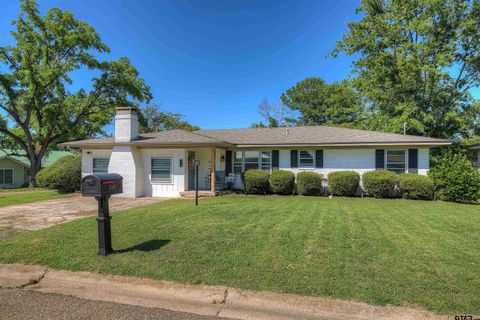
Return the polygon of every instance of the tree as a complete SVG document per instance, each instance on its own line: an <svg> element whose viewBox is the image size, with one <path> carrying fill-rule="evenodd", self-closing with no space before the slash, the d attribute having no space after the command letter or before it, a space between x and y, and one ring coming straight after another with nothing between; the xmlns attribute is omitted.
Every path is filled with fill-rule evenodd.
<svg viewBox="0 0 480 320"><path fill-rule="evenodd" d="M258 112L265 120L267 124L262 121L256 123L252 123L251 126L253 128L263 128L270 127L270 128L283 126L287 125L288 119L287 121L288 109L286 106L281 103L272 103L265 97L260 103L257 108Z"/></svg>
<svg viewBox="0 0 480 320"><path fill-rule="evenodd" d="M182 119L183 115L175 113L168 112L164 112L160 110L160 106L156 104L151 104L142 109L139 116L140 132L144 133L162 131L176 129L181 129L189 131L199 130L200 128L198 126L192 125L186 121Z"/></svg>
<svg viewBox="0 0 480 320"><path fill-rule="evenodd" d="M363 103L360 95L350 87L347 81L337 82L330 84L319 78L312 77L301 81L281 95L281 101L291 110L300 112L300 118L292 120L298 125L319 125L328 124L350 126L360 121Z"/></svg>
<svg viewBox="0 0 480 320"><path fill-rule="evenodd" d="M332 54L336 56L342 52L360 57L353 63L354 86L368 101L369 128L397 132L402 132L403 123L408 122L408 133L447 138L479 134L480 122L480 110L469 90L480 85L480 2L476 0L407 0L403 1L385 0L363 0L357 11L361 16L360 21L348 23L348 31L338 43Z"/></svg>
<svg viewBox="0 0 480 320"><path fill-rule="evenodd" d="M85 22L77 20L70 12L54 8L50 9L45 16L41 16L36 2L32 0L22 0L21 13L13 23L16 29L12 33L16 45L0 47L0 107L5 112L0 117L0 133L18 150L24 150L31 164L31 186L36 186L36 175L41 167L41 161L45 154L59 143L64 141L89 137L102 131L102 127L110 121L114 113L114 106L125 105L135 105L151 98L149 88L126 57L115 61L100 61L92 53L108 53L109 49L102 41L94 29ZM80 69L89 70L92 75L91 89L81 89L74 91L72 73Z"/></svg>

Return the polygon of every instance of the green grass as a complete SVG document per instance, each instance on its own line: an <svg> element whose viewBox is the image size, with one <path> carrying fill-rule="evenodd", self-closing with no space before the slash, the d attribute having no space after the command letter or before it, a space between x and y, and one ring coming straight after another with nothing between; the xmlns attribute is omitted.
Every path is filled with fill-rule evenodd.
<svg viewBox="0 0 480 320"><path fill-rule="evenodd" d="M14 193L4 192L0 193L0 207L3 207L13 205L23 204L37 201L54 199L61 198L69 196L65 194L60 194L56 191L51 191L40 191L36 192L32 191L28 191L19 193Z"/></svg>
<svg viewBox="0 0 480 320"><path fill-rule="evenodd" d="M480 313L480 206L438 202L347 198L291 197L262 197L224 196L200 201L200 206L196 208L193 201L173 200L113 214L112 224L113 246L117 253L107 257L97 256L97 234L95 217L91 217L37 231L14 235L0 242L0 263L18 262L47 265L54 268L74 270L90 270L96 272L171 280L186 283L221 284L240 288L359 300L375 304L422 306L438 313Z"/></svg>
<svg viewBox="0 0 480 320"><path fill-rule="evenodd" d="M37 187L33 188L25 187L26 188L22 188L4 189L0 189L0 193L9 193L14 192L12 193L21 192L33 192L44 191L48 191L49 189Z"/></svg>

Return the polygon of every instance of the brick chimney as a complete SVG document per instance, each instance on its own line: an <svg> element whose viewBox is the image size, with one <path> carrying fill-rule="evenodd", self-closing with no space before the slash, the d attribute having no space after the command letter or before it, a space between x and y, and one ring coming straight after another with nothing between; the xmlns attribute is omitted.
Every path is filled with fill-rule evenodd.
<svg viewBox="0 0 480 320"><path fill-rule="evenodd" d="M136 109L132 107L116 107L115 124L115 142L129 142L138 139L138 117Z"/></svg>

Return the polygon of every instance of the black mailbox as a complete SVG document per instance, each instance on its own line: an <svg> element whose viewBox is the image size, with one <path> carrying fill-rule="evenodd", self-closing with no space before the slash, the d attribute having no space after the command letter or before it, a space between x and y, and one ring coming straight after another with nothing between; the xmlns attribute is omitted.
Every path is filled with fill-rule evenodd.
<svg viewBox="0 0 480 320"><path fill-rule="evenodd" d="M123 193L123 187L122 182L123 178L119 174L111 173L105 173L103 174L97 174L85 176L82 180L82 185L81 187L83 196L102 197L108 197L112 195L117 194Z"/></svg>
<svg viewBox="0 0 480 320"><path fill-rule="evenodd" d="M98 254L105 256L113 252L111 242L111 231L108 199L109 199L111 195L123 193L123 184L122 186L123 177L118 174L112 173L106 173L104 174L97 174L85 176L82 180L81 187L83 196L88 196L95 197L98 202L98 215L97 219L98 229L99 247Z"/></svg>

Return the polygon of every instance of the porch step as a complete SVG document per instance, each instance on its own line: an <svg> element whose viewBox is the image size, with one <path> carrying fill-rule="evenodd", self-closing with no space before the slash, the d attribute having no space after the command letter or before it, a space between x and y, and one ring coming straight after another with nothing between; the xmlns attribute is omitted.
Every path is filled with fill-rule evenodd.
<svg viewBox="0 0 480 320"><path fill-rule="evenodd" d="M198 191L199 197L213 197L219 194L217 193L219 192L214 192L206 190L200 190ZM190 191L192 190L188 191L180 192L181 197L183 198L190 199L194 199L195 197L195 191Z"/></svg>

